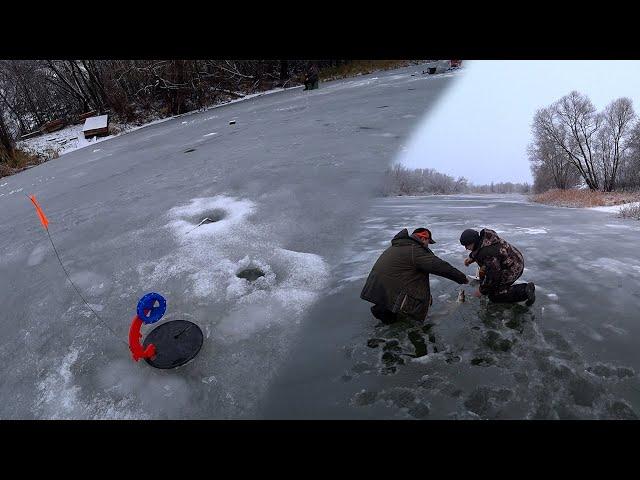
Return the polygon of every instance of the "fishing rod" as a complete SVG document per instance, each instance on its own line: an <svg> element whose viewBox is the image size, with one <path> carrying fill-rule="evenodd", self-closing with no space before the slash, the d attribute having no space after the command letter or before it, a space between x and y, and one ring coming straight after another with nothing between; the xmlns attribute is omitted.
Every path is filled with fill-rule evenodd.
<svg viewBox="0 0 640 480"><path fill-rule="evenodd" d="M77 293L84 303L103 326L107 328L112 334L126 345L128 345L128 343L118 336L118 335L111 327L108 323L103 320L91 306L72 279L68 271L64 265L57 249L54 243L49 230L48 227L49 222L37 201L34 194L30 196L25 193L25 195L34 205L40 221L46 232L49 240L52 246L57 259L67 278Z"/></svg>
<svg viewBox="0 0 640 480"><path fill-rule="evenodd" d="M142 344L141 326L155 324L163 317L167 308L167 302L163 296L154 292L147 293L139 301L136 309L136 313L129 328L128 343L119 337L107 322L102 319L89 303L73 280L63 263L48 228L48 220L37 201L34 195L30 196L25 194L34 205L41 223L45 229L58 261L66 276L76 292L98 321L130 349L134 362L143 359L154 368L169 369L181 366L191 361L199 352L203 343L203 335L201 329L194 323L187 320L178 319L165 322L152 330L146 337ZM207 217L198 226L207 221L213 221Z"/></svg>

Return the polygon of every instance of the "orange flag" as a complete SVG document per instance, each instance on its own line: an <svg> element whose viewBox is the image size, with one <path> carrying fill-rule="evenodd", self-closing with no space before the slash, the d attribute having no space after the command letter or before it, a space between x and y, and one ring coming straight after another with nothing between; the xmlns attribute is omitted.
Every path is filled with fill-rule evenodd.
<svg viewBox="0 0 640 480"><path fill-rule="evenodd" d="M36 211L43 226L47 231L48 229L48 220L38 203L34 194L29 197L36 209Z"/></svg>

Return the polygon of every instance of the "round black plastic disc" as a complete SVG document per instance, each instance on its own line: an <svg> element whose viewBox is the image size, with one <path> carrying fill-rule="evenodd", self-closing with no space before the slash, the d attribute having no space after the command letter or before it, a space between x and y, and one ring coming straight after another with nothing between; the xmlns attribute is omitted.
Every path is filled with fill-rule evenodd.
<svg viewBox="0 0 640 480"><path fill-rule="evenodd" d="M200 328L194 323L184 320L173 320L159 325L148 334L144 340L143 345L145 348L150 344L154 344L156 349L156 357L145 359L147 363L156 368L163 369L171 369L184 365L194 358L200 350L203 343L203 334Z"/></svg>

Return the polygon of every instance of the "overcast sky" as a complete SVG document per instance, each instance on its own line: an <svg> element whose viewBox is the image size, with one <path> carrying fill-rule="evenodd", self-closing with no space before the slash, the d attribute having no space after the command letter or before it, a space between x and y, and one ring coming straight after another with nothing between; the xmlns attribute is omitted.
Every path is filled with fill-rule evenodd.
<svg viewBox="0 0 640 480"><path fill-rule="evenodd" d="M573 90L587 94L599 110L615 99L624 96L632 98L636 112L640 113L640 61L464 61L464 70L434 108L416 128L404 151L396 159L410 168L431 168L455 176L463 176L477 184L505 181L533 183L525 149L531 140L530 127L535 112L538 108L546 106Z"/></svg>

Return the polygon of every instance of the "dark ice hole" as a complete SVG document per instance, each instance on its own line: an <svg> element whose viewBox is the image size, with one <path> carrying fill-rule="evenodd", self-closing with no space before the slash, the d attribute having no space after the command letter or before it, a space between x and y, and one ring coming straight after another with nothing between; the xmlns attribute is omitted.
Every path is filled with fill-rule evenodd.
<svg viewBox="0 0 640 480"><path fill-rule="evenodd" d="M237 273L237 277L245 279L252 282L265 275L263 271L258 268L251 267L241 271Z"/></svg>

